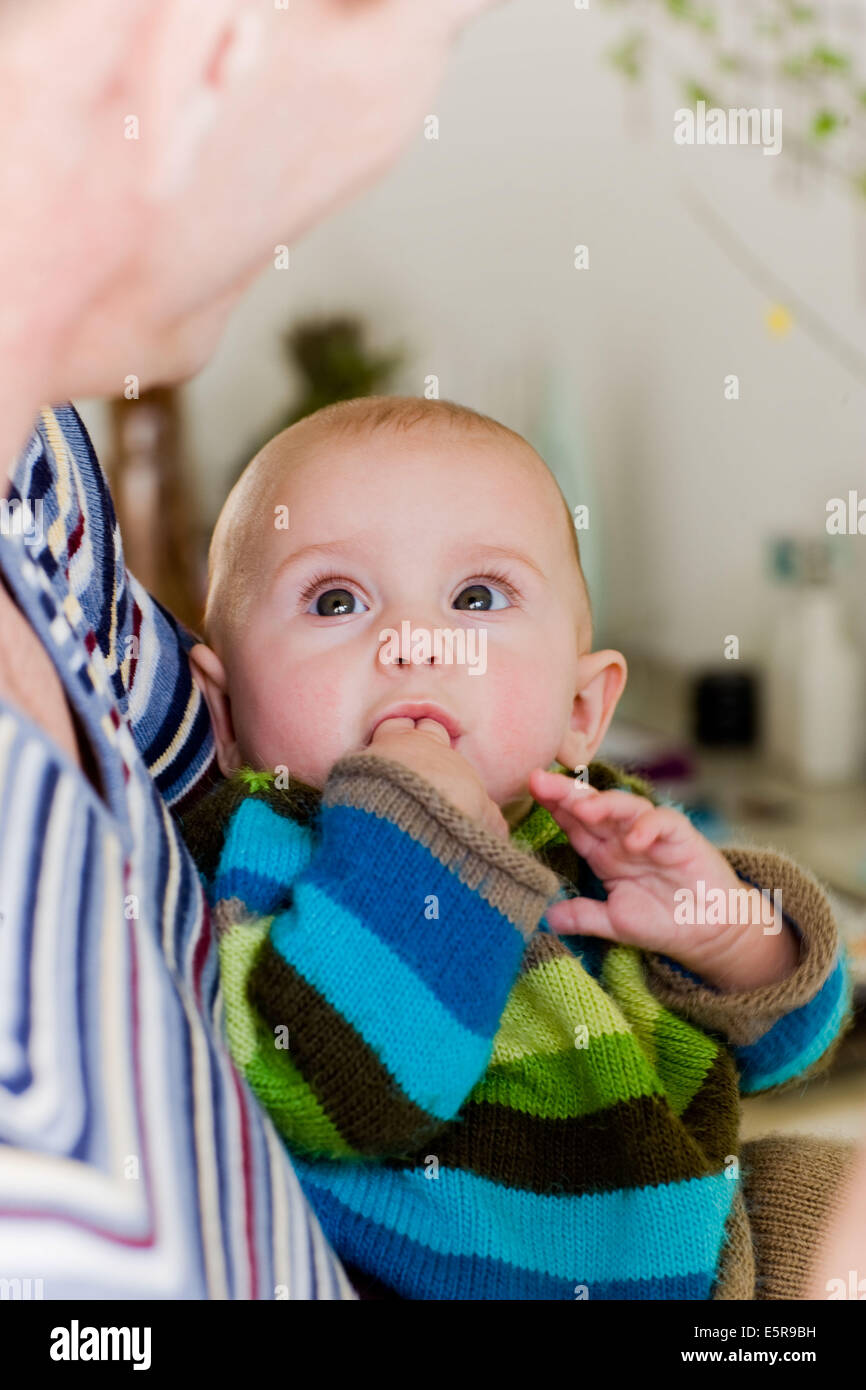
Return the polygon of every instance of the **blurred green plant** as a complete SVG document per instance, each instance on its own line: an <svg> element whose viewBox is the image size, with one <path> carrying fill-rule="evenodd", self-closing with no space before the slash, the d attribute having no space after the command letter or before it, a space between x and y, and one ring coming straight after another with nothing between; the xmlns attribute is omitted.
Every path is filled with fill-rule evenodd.
<svg viewBox="0 0 866 1390"><path fill-rule="evenodd" d="M627 77L631 80L637 80L642 76L646 44L646 35L640 31L628 35L618 44L609 50L607 54L608 60Z"/></svg>
<svg viewBox="0 0 866 1390"><path fill-rule="evenodd" d="M284 341L288 356L293 359L304 381L301 397L286 419L284 428L325 406L339 401L383 393L395 371L403 361L403 352L374 353L364 344L364 327L360 320L347 316L301 322L285 335Z"/></svg>
<svg viewBox="0 0 866 1390"><path fill-rule="evenodd" d="M656 50L664 49L667 31L693 31L708 75L700 76L694 72L673 76L687 103L735 107L742 101L724 99L724 93L717 90L727 76L745 80L754 74L765 92L767 79L775 80L780 93L774 104L783 106L785 92L796 92L800 111L805 110L801 127L795 131L786 127L785 137L829 164L858 196L866 198L866 170L858 161L830 162L827 151L836 148L836 138L844 128L863 128L866 111L866 81L857 71L854 55L837 42L830 42L821 31L822 17L819 7L792 0L770 0L750 17L752 38L771 42L772 51L761 45L737 47L725 33L725 21L731 13L722 0L601 0L630 26L606 54L608 62L634 85L644 79Z"/></svg>
<svg viewBox="0 0 866 1390"><path fill-rule="evenodd" d="M832 111L825 109L817 111L812 120L811 133L817 139L823 139L834 132L845 121Z"/></svg>
<svg viewBox="0 0 866 1390"><path fill-rule="evenodd" d="M251 458L277 433L327 405L364 396L385 394L394 373L404 359L404 351L374 352L365 344L365 327L361 320L348 315L329 318L302 320L282 336L286 356L301 376L301 390L294 403L281 414L245 452L235 471L235 477L239 476Z"/></svg>

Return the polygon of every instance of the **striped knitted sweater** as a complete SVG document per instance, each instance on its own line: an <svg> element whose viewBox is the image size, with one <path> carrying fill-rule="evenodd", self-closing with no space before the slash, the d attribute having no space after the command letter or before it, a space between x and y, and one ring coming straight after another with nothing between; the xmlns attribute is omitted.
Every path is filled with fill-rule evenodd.
<svg viewBox="0 0 866 1390"><path fill-rule="evenodd" d="M184 829L215 914L227 1038L235 1060L287 1142L299 1179L331 1243L349 1266L401 1297L415 1299L698 1299L753 1296L738 1263L749 1245L738 1167L739 1095L772 1090L825 1066L851 1019L851 982L845 954L819 886L782 855L727 849L725 855L743 881L783 892L782 901L801 941L800 963L787 981L743 994L722 994L663 956L595 939L554 937L542 915L558 892L605 894L551 817L537 805L506 843L478 828L412 772L382 758L350 755L337 762L322 794L299 784L281 792L268 774L245 772L219 788L186 818ZM646 786L598 762L589 770L593 785L649 792Z"/></svg>

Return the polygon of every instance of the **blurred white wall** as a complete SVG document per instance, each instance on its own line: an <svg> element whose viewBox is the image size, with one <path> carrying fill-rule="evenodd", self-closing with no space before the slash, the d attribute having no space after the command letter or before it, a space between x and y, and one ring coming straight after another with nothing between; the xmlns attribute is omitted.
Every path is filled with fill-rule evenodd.
<svg viewBox="0 0 866 1390"><path fill-rule="evenodd" d="M590 533L581 535L606 642L640 645L686 665L719 658L726 633L740 636L742 658L761 660L776 598L766 574L764 537L772 531L822 531L827 499L857 487L866 498L866 386L805 332L796 308L790 333L772 337L764 318L779 295L752 282L688 212L681 191L693 187L763 262L866 357L866 206L828 179L796 181L792 151L768 158L758 148L678 147L673 143L673 113L684 97L660 71L646 90L632 91L603 58L623 26L599 0L578 11L569 0L510 0L464 35L435 109L441 124L437 143L419 135L401 163L382 183L293 248L291 269L267 271L241 306L215 360L187 390L189 438L208 515L215 516L240 453L285 404L290 384L279 336L299 316L349 310L367 320L374 345L406 344L411 355L395 389L421 394L427 374L439 376L441 394L482 409L536 438L544 368L558 374L556 470L570 503L593 499ZM866 609L866 536L841 542L854 558L845 580L848 593ZM94 403L82 403L99 448L104 447L104 416ZM724 399L724 377L739 375L740 400ZM589 246L589 270L574 269L574 246ZM866 652L866 610L853 616Z"/></svg>

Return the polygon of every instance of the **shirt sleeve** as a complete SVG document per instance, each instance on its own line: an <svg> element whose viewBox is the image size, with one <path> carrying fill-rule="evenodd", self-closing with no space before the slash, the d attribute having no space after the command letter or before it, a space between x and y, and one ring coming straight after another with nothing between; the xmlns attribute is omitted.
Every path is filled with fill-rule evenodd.
<svg viewBox="0 0 866 1390"><path fill-rule="evenodd" d="M71 404L44 409L15 470L10 495L39 504L52 564L61 568L70 588L68 602L79 607L92 633L91 655L98 650L120 712L127 720L137 746L165 801L174 808L206 788L216 777L215 748L206 705L190 673L187 651L198 639L143 589L126 568L122 541L108 485L83 422Z"/></svg>
<svg viewBox="0 0 866 1390"><path fill-rule="evenodd" d="M782 981L750 991L726 993L705 982L669 957L653 952L643 952L648 985L659 1002L704 1029L721 1035L728 1043L738 1067L741 1094L772 1093L815 1076L829 1066L844 1035L853 1024L853 979L849 961L828 901L817 881L782 853L727 848L722 852L743 883L767 891L780 890L784 917L799 938L800 952L796 970Z"/></svg>
<svg viewBox="0 0 866 1390"><path fill-rule="evenodd" d="M334 766L323 794L320 821L305 864L296 826L259 801L246 799L230 822L212 892L221 947L223 984L234 1035L228 1034L236 1059L287 1141L306 1153L348 1159L389 1157L412 1151L452 1120L488 1065L496 1032L528 940L557 887L557 876L525 852L479 828L409 769L374 756L347 755Z"/></svg>

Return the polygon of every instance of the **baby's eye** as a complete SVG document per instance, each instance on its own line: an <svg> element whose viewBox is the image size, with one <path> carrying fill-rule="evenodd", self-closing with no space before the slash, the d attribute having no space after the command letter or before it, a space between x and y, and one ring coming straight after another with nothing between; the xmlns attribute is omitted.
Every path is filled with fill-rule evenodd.
<svg viewBox="0 0 866 1390"><path fill-rule="evenodd" d="M367 611L366 607L357 596L346 588L331 588L320 593L311 603L306 611L322 616L341 616L355 612Z"/></svg>
<svg viewBox="0 0 866 1390"><path fill-rule="evenodd" d="M507 596L499 589L491 585L480 583L474 583L465 587L458 595L454 601L453 608L474 611L489 611L510 606Z"/></svg>

